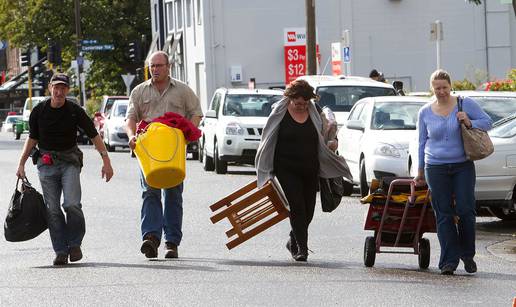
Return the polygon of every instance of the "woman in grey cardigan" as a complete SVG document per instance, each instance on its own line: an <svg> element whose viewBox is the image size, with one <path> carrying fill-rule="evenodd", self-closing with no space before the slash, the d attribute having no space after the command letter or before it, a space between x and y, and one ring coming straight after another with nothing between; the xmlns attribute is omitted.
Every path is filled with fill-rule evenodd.
<svg viewBox="0 0 516 307"><path fill-rule="evenodd" d="M330 178L341 176L352 179L349 169L344 159L327 147L322 135L323 127L322 120L320 115L311 99L316 97L311 86L305 80L296 80L289 84L284 94L285 98L275 104L264 128L261 141L257 153L255 162L259 187L275 176L281 184L289 204L291 229L290 237L287 243L287 247L295 261L306 261L308 256L308 227L313 217L319 177Z"/></svg>

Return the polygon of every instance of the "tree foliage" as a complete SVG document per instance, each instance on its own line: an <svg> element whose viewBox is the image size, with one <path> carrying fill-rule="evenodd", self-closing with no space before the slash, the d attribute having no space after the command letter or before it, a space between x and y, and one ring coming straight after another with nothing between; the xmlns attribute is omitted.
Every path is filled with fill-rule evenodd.
<svg viewBox="0 0 516 307"><path fill-rule="evenodd" d="M129 62L127 52L129 42L139 39L145 34L150 40L151 28L149 1L137 0L81 0L80 5L82 39L94 39L103 44L114 44L114 51L101 51L85 53L85 57L93 62L87 77L87 89L93 97L125 93L125 86L120 75L128 72L133 73L138 66ZM9 41L12 45L17 47L38 46L46 50L48 37L61 43L63 54L63 69L69 69L71 60L76 58L76 39L74 1L48 0L0 0L0 39Z"/></svg>

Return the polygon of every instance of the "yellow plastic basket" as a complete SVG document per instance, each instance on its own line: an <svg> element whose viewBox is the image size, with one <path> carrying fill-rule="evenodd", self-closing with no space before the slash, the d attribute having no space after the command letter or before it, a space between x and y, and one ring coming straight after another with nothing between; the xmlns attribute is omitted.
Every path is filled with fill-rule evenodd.
<svg viewBox="0 0 516 307"><path fill-rule="evenodd" d="M155 188L170 188L176 186L182 182L185 177L186 155L186 142L182 131L160 123L151 123L147 128L146 132L139 136L136 141L135 154L138 160L146 181L149 186Z"/></svg>

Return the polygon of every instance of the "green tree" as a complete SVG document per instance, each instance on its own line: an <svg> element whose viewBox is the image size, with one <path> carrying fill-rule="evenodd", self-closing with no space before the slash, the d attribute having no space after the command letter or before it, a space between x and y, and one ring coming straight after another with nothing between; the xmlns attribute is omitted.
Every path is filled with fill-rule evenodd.
<svg viewBox="0 0 516 307"><path fill-rule="evenodd" d="M91 96L95 99L102 95L125 94L125 86L120 75L129 72L133 74L138 65L129 62L127 52L129 42L140 39L143 34L150 38L151 31L150 10L148 1L134 0L80 0L82 39L94 39L102 43L114 45L115 49L111 51L85 52L85 57L93 62L88 75L86 87ZM0 39L7 40L16 47L39 46L45 51L47 46L47 37L62 44L63 68L68 69L72 60L76 57L76 42L74 1L46 0L0 0Z"/></svg>

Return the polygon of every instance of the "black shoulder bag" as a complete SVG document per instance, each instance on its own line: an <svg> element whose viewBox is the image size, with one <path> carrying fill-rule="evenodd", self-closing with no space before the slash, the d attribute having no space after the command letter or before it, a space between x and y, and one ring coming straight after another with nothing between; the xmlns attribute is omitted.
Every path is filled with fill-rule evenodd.
<svg viewBox="0 0 516 307"><path fill-rule="evenodd" d="M47 225L47 215L46 208L42 195L35 189L32 186L26 178L23 178L20 190L19 185L20 179L17 180L16 187L11 199L4 225L4 235L6 240L12 242L26 241L36 237L48 228Z"/></svg>

